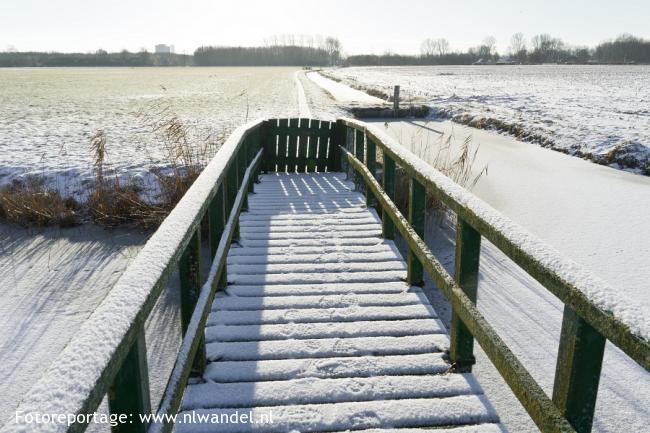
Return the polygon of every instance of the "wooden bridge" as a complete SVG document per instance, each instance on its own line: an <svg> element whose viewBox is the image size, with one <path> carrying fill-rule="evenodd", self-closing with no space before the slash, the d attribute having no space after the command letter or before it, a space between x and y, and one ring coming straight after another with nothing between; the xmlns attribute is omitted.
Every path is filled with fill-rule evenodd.
<svg viewBox="0 0 650 433"><path fill-rule="evenodd" d="M631 332L625 323L590 300L582 288L602 284L551 250L371 126L354 120L273 119L254 122L237 129L155 234L111 292L18 407L21 413L86 414L94 412L107 394L110 413L128 420L113 427L114 432L299 432L380 431L457 433L502 431L497 415L471 374L475 338L542 432L590 432L605 342L609 340L648 371L650 367L650 343ZM565 304L553 396L547 396L475 306L481 238L489 240ZM183 341L162 399L152 408L149 390L144 324L173 270L180 272ZM431 194L457 214L455 277L449 275L424 243L426 194ZM420 287L426 272L454 308L449 336ZM7 424L2 431L47 432L84 431L89 419L81 417L73 423ZM407 216L395 206L396 169L410 180ZM211 264L208 276L201 276L201 248L210 250ZM392 240L399 234L408 249L405 261ZM153 413L161 418L142 423L136 415ZM351 179L341 172L343 164L355 172Z"/></svg>

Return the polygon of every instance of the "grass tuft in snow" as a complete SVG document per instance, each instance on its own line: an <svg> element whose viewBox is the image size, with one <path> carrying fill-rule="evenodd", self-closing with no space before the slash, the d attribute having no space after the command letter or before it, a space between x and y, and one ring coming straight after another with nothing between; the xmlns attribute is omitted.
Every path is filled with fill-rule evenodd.
<svg viewBox="0 0 650 433"><path fill-rule="evenodd" d="M81 222L78 211L79 204L72 198L65 199L55 190L48 189L42 179L31 177L23 181L16 181L10 185L0 188L0 219L23 226L32 226L41 227L53 225L68 227L77 225Z"/></svg>

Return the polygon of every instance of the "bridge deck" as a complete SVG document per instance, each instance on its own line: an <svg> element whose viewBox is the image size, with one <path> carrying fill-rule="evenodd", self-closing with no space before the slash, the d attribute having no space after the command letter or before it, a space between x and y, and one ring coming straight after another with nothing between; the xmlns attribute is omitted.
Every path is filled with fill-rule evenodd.
<svg viewBox="0 0 650 433"><path fill-rule="evenodd" d="M228 261L228 289L215 300L206 330L208 364L202 382L187 386L180 417L195 411L195 416L252 413L255 422L271 415L273 423L218 423L178 423L176 432L218 431L223 432L326 432L369 429L434 428L436 433L500 432L497 415L471 374L451 374L443 353L449 344L445 329L420 289L405 284L406 265L394 244L381 238L381 224L376 214L364 207L365 200L341 174L266 174L249 199L249 210L240 217L241 242L230 250Z"/></svg>

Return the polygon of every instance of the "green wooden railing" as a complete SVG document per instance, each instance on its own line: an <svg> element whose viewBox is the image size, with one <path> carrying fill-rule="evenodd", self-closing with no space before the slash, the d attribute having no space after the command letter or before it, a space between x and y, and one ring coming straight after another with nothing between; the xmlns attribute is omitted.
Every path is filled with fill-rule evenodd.
<svg viewBox="0 0 650 433"><path fill-rule="evenodd" d="M504 217L415 156L376 128L352 119L339 119L338 123L346 142L340 146L344 155L365 187L368 203L377 200L381 208L384 238L393 238L396 228L408 245L408 281L412 284L421 284L425 270L453 306L449 356L453 367L458 371L470 371L475 361L473 354L474 338L479 344L542 432L587 432L591 430L606 339L610 341L646 370L650 370L650 343L632 332L622 321L590 300L586 294L586 285L603 285L563 258ZM481 238L488 240L564 303L564 312L552 399L549 398L476 307ZM424 242L425 193L431 194L456 213L457 221L456 232L455 279L446 271ZM409 180L408 217L403 216L394 203L396 165L403 169ZM377 180L376 150L379 145L383 155L382 183Z"/></svg>
<svg viewBox="0 0 650 433"><path fill-rule="evenodd" d="M23 413L92 414L107 394L111 414L149 414L151 410L144 325L172 272L178 270L181 283L181 321L183 336L177 359L162 398L155 411L158 415L177 414L189 376L201 373L205 365L204 327L216 292L227 285L226 259L230 243L239 237L238 215L247 209L247 194L253 191L258 171L281 172L340 171L342 158L348 161L357 173L356 182L365 186L367 204L381 206L383 236L391 240L398 231L408 244L408 282L422 285L424 272L428 273L453 306L450 357L454 369L468 372L474 362L472 341L477 340L542 432L588 432L591 427L605 340L611 341L645 369L650 367L650 344L631 332L625 324L590 301L571 272L551 264L562 259L544 254L545 247L536 240L518 238L519 228L381 133L366 124L348 118L330 122L311 119L274 119L255 121L236 130L152 237L106 298L26 396L17 410ZM488 239L562 301L565 307L553 398L549 398L475 307L481 238ZM448 274L423 241L425 231L424 194L431 193L457 214L455 279ZM11 420L2 432L82 432L87 423L20 425ZM405 218L395 205L395 172L398 165L409 175L409 214ZM113 432L171 432L171 422L142 425L137 417L113 428ZM201 232L206 224L212 266L206 278L201 277ZM377 181L377 145L383 154L382 184Z"/></svg>

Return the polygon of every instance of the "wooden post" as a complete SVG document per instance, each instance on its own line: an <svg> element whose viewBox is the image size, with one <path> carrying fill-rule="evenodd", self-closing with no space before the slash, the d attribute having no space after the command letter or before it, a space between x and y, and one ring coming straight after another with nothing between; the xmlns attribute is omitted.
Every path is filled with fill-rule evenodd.
<svg viewBox="0 0 650 433"><path fill-rule="evenodd" d="M552 400L575 429L577 433L587 433L591 431L606 339L591 326L576 314L569 306L565 305L558 354Z"/></svg>
<svg viewBox="0 0 650 433"><path fill-rule="evenodd" d="M224 226L224 185L223 182L219 187L208 208L208 223L209 239L208 237L211 260L213 260L217 250L219 242L223 232Z"/></svg>
<svg viewBox="0 0 650 433"><path fill-rule="evenodd" d="M367 137L366 148L366 165L368 169L372 174L374 178L376 174L376 144L371 140ZM371 207L375 206L376 201L374 196L370 188L366 187L366 206Z"/></svg>
<svg viewBox="0 0 650 433"><path fill-rule="evenodd" d="M476 303L479 269L481 234L459 217L458 218L456 232L455 280L472 302ZM450 347L450 358L455 370L459 372L470 372L475 360L473 353L473 336L456 314L452 312Z"/></svg>
<svg viewBox="0 0 650 433"><path fill-rule="evenodd" d="M364 132L360 130L355 130L354 148L354 152L355 156L360 162L364 163L364 155L365 151L364 147ZM358 191L361 191L361 186L366 184L365 183L362 175L355 170L355 186Z"/></svg>
<svg viewBox="0 0 650 433"><path fill-rule="evenodd" d="M208 209L209 235L209 245L211 257L213 261L224 229L226 219L225 218L226 213L225 208L226 204L225 199L226 190L225 185L225 179L223 180L219 188ZM219 281L218 289L221 289L225 288L227 284L227 271L225 265Z"/></svg>
<svg viewBox="0 0 650 433"><path fill-rule="evenodd" d="M393 108L394 118L398 118L399 116L399 110L400 90L400 86L395 84L394 88L393 103Z"/></svg>
<svg viewBox="0 0 650 433"><path fill-rule="evenodd" d="M141 329L133 345L130 349L123 363L109 388L108 395L109 413L117 415L125 414L129 422L110 427L113 433L146 433L148 426L140 421L140 414L147 415L151 413L146 347L144 329Z"/></svg>
<svg viewBox="0 0 650 433"><path fill-rule="evenodd" d="M201 291L202 282L201 279L201 238L200 234L201 230L199 226L193 235L187 247L180 258L179 265L181 300L181 316L182 334L185 335ZM197 375L202 373L206 363L206 357L204 337L202 335L201 340L201 344L194 360L193 370Z"/></svg>
<svg viewBox="0 0 650 433"><path fill-rule="evenodd" d="M227 200L225 210L225 220L227 221L231 213L238 190L239 184L237 177L237 166L236 162L237 158L236 157L227 172L227 175L225 180L227 189ZM236 225L234 231L233 240L239 240L239 225L237 220L235 223Z"/></svg>
<svg viewBox="0 0 650 433"><path fill-rule="evenodd" d="M393 203L395 200L395 163L393 159L384 152L383 158L384 162L383 173L383 188L389 198ZM382 234L385 239L394 239L395 227L387 211L383 208L382 213Z"/></svg>
<svg viewBox="0 0 650 433"><path fill-rule="evenodd" d="M409 223L420 237L424 240L425 210L425 189L423 185L411 176L409 188ZM407 280L410 285L423 286L423 266L413 252L409 248L408 259L408 276Z"/></svg>

